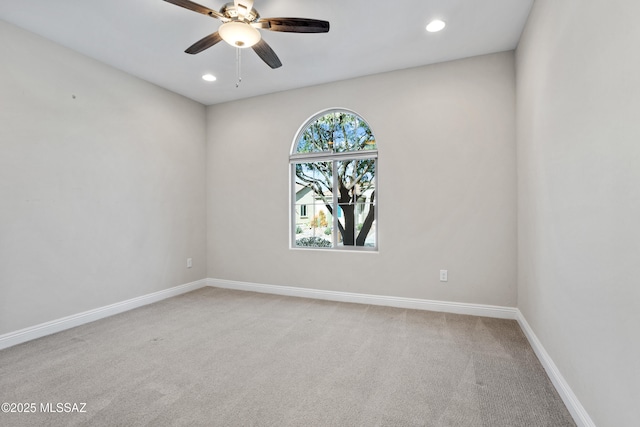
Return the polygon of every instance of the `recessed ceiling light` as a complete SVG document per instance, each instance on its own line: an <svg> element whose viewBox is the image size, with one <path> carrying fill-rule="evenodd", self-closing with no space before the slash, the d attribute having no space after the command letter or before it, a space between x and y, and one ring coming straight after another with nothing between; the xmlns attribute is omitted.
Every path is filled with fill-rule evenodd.
<svg viewBox="0 0 640 427"><path fill-rule="evenodd" d="M430 32L437 32L442 30L446 25L444 21L437 19L432 21L426 26L426 30Z"/></svg>
<svg viewBox="0 0 640 427"><path fill-rule="evenodd" d="M210 74L206 74L202 76L202 79L206 81L211 82L216 80L216 77L214 75Z"/></svg>

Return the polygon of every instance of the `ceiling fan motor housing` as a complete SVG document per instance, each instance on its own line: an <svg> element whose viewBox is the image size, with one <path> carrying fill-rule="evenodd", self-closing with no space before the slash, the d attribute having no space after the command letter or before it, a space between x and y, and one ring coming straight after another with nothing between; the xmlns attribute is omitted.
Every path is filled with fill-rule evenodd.
<svg viewBox="0 0 640 427"><path fill-rule="evenodd" d="M260 16L256 9L252 8L246 15L240 15L234 3L228 3L221 7L219 12L226 17L232 20L243 20L247 22L253 22L259 19Z"/></svg>

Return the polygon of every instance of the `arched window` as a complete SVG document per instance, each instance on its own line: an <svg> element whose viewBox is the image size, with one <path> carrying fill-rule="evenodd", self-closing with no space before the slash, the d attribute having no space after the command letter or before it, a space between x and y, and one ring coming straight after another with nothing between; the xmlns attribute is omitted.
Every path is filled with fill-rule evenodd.
<svg viewBox="0 0 640 427"><path fill-rule="evenodd" d="M375 137L368 123L354 112L341 109L333 109L320 112L308 120L299 130L294 140L290 157L291 179L291 244L293 248L324 248L366 250L376 250L378 245L377 238L377 199L376 195L378 154Z"/></svg>

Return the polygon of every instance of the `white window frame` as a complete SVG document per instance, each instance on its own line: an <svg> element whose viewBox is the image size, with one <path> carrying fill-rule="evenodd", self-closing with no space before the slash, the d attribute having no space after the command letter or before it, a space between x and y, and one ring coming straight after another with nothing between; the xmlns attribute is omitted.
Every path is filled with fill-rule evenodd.
<svg viewBox="0 0 640 427"><path fill-rule="evenodd" d="M289 159L290 202L290 248L304 250L356 251L361 252L377 252L379 247L378 218L378 203L379 199L378 184L378 172L379 166L377 144L376 140L376 149L345 152L329 152L297 153L299 139L316 120L331 113L341 112L354 115L366 123L370 130L369 122L359 114L351 110L343 108L332 108L318 112L305 121L296 134L293 141ZM339 219L339 209L338 196L335 190L338 188L337 165L338 161L351 161L361 159L375 159L374 175L375 179L375 199L371 207L374 211L374 223L371 229L375 234L375 246L338 245L339 229L338 225ZM332 219L332 247L309 247L296 245L296 180L295 165L299 163L311 163L314 162L331 162L333 169L332 175L333 179L332 206L333 210Z"/></svg>

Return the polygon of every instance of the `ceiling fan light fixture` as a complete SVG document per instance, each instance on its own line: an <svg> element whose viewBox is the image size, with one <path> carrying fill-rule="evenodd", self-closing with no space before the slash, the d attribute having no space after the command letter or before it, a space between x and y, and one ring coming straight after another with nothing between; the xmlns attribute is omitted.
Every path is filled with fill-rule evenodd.
<svg viewBox="0 0 640 427"><path fill-rule="evenodd" d="M235 21L231 21L222 24L219 29L218 32L221 38L226 42L232 46L240 48L247 48L253 46L261 40L261 36L258 30L247 23Z"/></svg>
<svg viewBox="0 0 640 427"><path fill-rule="evenodd" d="M436 20L432 20L426 27L427 32L437 32L443 30L446 25L447 24L443 21L438 19L434 19Z"/></svg>

